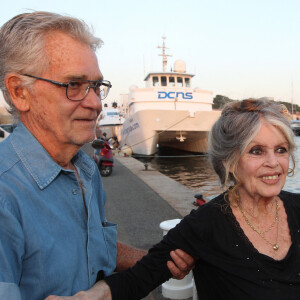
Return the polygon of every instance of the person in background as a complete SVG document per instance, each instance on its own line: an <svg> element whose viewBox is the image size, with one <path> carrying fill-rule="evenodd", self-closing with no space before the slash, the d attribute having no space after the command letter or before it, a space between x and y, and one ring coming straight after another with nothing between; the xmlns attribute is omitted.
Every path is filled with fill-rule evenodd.
<svg viewBox="0 0 300 300"><path fill-rule="evenodd" d="M209 138L209 153L212 164L226 191L209 202L201 206L183 219L174 229L170 230L163 240L152 248L147 255L132 268L124 272L109 276L85 293L62 299L76 299L107 300L112 299L133 300L142 298L154 288L171 277L165 264L170 258L169 254L173 249L180 248L198 258L193 273L199 299L229 299L233 300L248 299L299 299L300 291L300 194L282 191L288 174L292 175L295 165L293 153L295 148L294 136L290 124L287 110L275 102L249 99L242 101L233 102L224 107L221 116L213 126ZM46 300L58 300L63 298L51 296Z"/></svg>
<svg viewBox="0 0 300 300"><path fill-rule="evenodd" d="M101 101L105 99L111 87L111 83L104 79L99 67L95 51L103 42L94 36L83 21L53 13L43 12L34 12L17 15L0 28L0 88L18 126L10 136L0 144L0 300L40 300L51 294L70 295L91 288L96 281L117 271L125 269L132 265L145 254L144 250L135 249L117 242L117 225L108 222L105 216L105 194L97 166L80 148L86 143L94 140L96 120L102 109ZM168 266L177 278L182 278L192 266L193 258L178 249L171 254L177 266L169 260Z"/></svg>

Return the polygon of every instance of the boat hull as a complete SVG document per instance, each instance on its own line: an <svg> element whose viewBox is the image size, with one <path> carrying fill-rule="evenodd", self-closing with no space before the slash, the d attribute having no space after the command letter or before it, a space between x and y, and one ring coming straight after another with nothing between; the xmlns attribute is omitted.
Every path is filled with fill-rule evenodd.
<svg viewBox="0 0 300 300"><path fill-rule="evenodd" d="M131 147L133 153L144 155L153 155L157 150L158 143L162 147L168 147L193 152L206 152L208 147L208 133L214 123L219 117L221 112L219 111L198 111L192 114L188 111L170 110L142 110L135 113L124 122L119 139L121 147L126 145Z"/></svg>

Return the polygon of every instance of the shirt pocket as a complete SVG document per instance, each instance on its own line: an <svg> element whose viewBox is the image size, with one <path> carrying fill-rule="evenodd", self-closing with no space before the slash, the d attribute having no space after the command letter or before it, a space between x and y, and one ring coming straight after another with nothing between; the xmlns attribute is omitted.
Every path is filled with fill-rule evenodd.
<svg viewBox="0 0 300 300"><path fill-rule="evenodd" d="M109 270L115 270L116 266L117 252L117 224L112 223L108 222L105 222L102 227L104 239L106 244L108 261L107 268Z"/></svg>

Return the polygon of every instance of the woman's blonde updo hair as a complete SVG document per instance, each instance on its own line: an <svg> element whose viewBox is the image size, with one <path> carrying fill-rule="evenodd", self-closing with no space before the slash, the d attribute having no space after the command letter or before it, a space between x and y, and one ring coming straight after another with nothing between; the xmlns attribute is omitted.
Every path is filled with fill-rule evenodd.
<svg viewBox="0 0 300 300"><path fill-rule="evenodd" d="M295 162L293 153L295 148L294 134L290 126L290 117L286 107L273 101L267 100L259 100L249 99L245 100L232 102L225 106L220 117L213 126L209 135L209 156L213 167L220 179L222 186L228 189L230 199L235 200L238 198L237 189L240 183L236 171L237 165L240 158L249 144L258 133L262 125L262 122L266 122L278 128L283 134L288 142L290 156L295 167ZM289 173L293 173L293 168Z"/></svg>

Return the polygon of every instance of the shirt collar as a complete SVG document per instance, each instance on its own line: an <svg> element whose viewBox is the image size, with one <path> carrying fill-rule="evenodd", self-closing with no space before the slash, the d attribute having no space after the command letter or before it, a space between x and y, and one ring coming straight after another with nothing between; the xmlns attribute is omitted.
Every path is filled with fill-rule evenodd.
<svg viewBox="0 0 300 300"><path fill-rule="evenodd" d="M49 185L58 175L64 169L54 161L46 150L23 124L19 123L17 127L11 136L11 141L14 148L21 161L32 177L36 182L40 189L43 189ZM92 162L81 149L73 158L73 162L77 168L82 169L90 178L94 172L95 166ZM72 170L66 170L72 172Z"/></svg>

